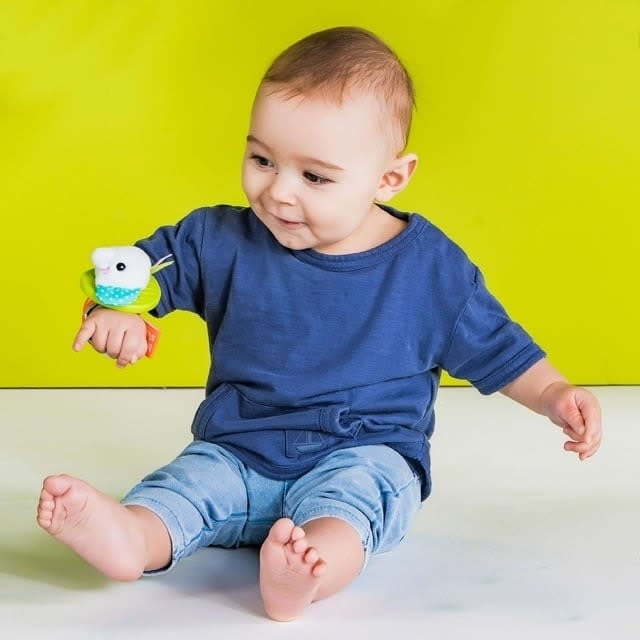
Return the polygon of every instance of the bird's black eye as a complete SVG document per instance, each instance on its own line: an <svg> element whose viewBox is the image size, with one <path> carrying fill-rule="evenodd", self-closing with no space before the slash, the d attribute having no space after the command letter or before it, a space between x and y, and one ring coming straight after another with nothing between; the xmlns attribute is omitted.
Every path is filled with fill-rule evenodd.
<svg viewBox="0 0 640 640"><path fill-rule="evenodd" d="M124 263L120 262L116 264L116 267L117 271L123 271L126 269L126 265Z"/></svg>

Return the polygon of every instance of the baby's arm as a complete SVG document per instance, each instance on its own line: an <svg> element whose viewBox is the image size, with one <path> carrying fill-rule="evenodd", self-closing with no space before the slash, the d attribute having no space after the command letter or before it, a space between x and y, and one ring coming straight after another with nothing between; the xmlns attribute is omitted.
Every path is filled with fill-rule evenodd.
<svg viewBox="0 0 640 640"><path fill-rule="evenodd" d="M80 351L86 343L90 342L94 349L100 353L107 353L111 358L116 359L116 365L121 368L129 364L134 364L145 355L147 348L146 325L142 318L135 314L102 308L98 308L89 315L83 322L73 342L74 351Z"/></svg>
<svg viewBox="0 0 640 640"><path fill-rule="evenodd" d="M595 396L585 389L571 384L544 358L501 390L504 395L547 417L555 424L561 427L566 436L571 439L564 444L565 450L577 453L581 461L591 457L599 448L602 437L601 412L599 404Z"/></svg>

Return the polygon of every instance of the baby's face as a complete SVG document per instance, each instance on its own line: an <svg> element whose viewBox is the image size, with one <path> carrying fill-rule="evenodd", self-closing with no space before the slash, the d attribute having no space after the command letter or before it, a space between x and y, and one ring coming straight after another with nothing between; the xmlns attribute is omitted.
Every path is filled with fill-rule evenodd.
<svg viewBox="0 0 640 640"><path fill-rule="evenodd" d="M287 100L277 94L268 95L261 91L254 106L243 164L243 187L251 208L282 245L295 250L312 248L320 252L331 254L352 253L369 249L373 228L380 216L380 210L374 203L382 177L394 156L382 123L379 107L373 98L365 96L351 99L339 106L314 98L295 98Z"/></svg>

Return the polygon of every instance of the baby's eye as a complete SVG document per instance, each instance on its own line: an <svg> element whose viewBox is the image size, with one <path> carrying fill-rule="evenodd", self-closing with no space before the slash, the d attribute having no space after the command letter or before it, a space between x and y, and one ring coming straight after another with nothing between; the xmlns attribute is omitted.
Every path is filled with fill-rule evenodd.
<svg viewBox="0 0 640 640"><path fill-rule="evenodd" d="M304 176L306 180L313 184L325 184L331 182L329 179L322 177L310 172L304 172Z"/></svg>
<svg viewBox="0 0 640 640"><path fill-rule="evenodd" d="M258 166L266 168L273 166L271 162L266 158L262 156L260 156L256 154L251 154L250 159L254 161Z"/></svg>

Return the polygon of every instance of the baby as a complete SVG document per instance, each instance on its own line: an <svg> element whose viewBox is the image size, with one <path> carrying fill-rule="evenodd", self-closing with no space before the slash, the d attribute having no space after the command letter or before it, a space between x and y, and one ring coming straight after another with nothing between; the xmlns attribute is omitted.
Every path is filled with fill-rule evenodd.
<svg viewBox="0 0 640 640"><path fill-rule="evenodd" d="M337 593L356 578L372 555L394 548L402 539L431 488L429 442L434 429L434 404L442 370L471 382L483 394L499 391L553 421L568 437L564 447L584 460L597 452L601 438L600 408L590 391L570 385L521 326L514 322L486 287L481 273L458 246L419 214L401 212L385 203L407 186L417 166L417 155L405 151L414 103L412 83L400 60L377 36L358 28L335 28L310 35L284 51L270 66L256 92L241 175L249 207L221 205L199 209L137 244L153 261L172 253L175 263L157 275L163 295L153 314L159 317L179 308L197 313L207 322L213 364L192 427L194 440L175 460L147 476L119 502L66 474L45 478L37 518L43 528L107 576L122 581L164 571L203 546L260 545L260 589L267 616L282 621L299 617L310 603ZM79 351L87 342L122 366L134 363L146 353L145 322L138 316L98 307L84 320L73 345Z"/></svg>

